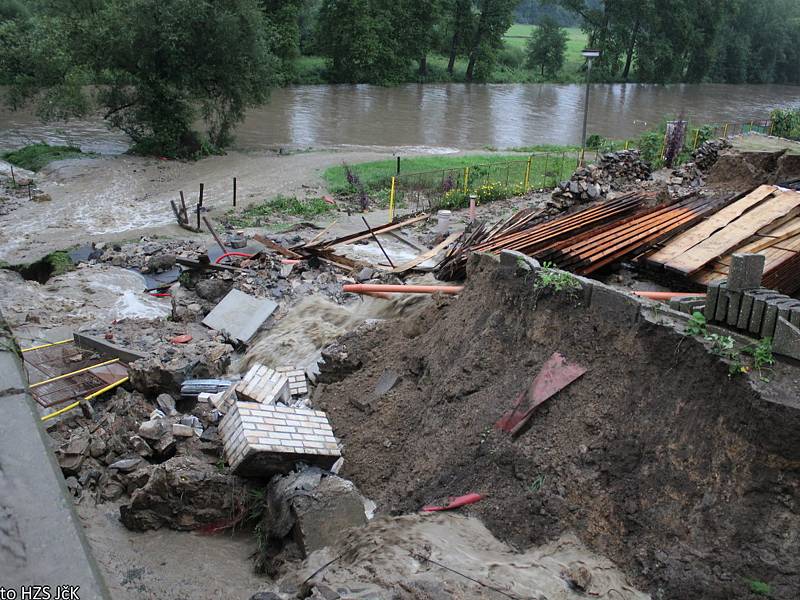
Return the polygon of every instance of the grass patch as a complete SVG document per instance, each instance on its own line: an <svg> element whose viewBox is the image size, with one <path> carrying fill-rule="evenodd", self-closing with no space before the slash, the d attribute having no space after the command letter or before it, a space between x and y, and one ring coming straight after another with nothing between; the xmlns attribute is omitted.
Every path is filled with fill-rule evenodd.
<svg viewBox="0 0 800 600"><path fill-rule="evenodd" d="M254 204L237 213L231 210L225 217L226 223L234 227L258 227L263 225L272 217L279 215L288 215L310 219L334 210L334 206L317 197L300 200L299 198L280 195L261 204Z"/></svg>
<svg viewBox="0 0 800 600"><path fill-rule="evenodd" d="M71 146L51 146L45 143L38 143L29 145L14 151L4 153L2 158L15 165L31 171L38 171L51 162L58 160L75 158L90 157L95 155L88 153L83 153L79 148Z"/></svg>

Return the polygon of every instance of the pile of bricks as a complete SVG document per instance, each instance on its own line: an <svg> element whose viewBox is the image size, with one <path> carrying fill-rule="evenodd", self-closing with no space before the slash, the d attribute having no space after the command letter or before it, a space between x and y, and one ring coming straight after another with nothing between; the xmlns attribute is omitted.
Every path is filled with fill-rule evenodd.
<svg viewBox="0 0 800 600"><path fill-rule="evenodd" d="M251 402L235 402L219 424L219 430L223 443L226 460L235 473L243 476L268 477L278 473L288 473L298 460L329 470L341 455L330 424L324 412L305 409L275 406Z"/></svg>
<svg viewBox="0 0 800 600"><path fill-rule="evenodd" d="M766 257L758 254L733 254L727 282L716 282L708 286L708 291L703 310L707 321L723 323L748 332L756 337L773 339L773 352L800 359L800 301L774 291L760 287Z"/></svg>
<svg viewBox="0 0 800 600"><path fill-rule="evenodd" d="M286 374L278 372L264 365L254 364L251 368L236 386L235 390L238 398L243 401L268 404L274 404L279 401L288 404L290 400L290 384Z"/></svg>
<svg viewBox="0 0 800 600"><path fill-rule="evenodd" d="M308 386L305 371L302 370L295 367L280 367L275 370L288 378L289 392L292 397L304 396L308 394Z"/></svg>

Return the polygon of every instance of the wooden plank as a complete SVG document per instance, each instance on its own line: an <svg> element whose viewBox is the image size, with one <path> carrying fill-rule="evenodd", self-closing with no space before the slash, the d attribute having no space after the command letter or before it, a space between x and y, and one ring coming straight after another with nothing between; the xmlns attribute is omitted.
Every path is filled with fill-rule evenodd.
<svg viewBox="0 0 800 600"><path fill-rule="evenodd" d="M350 244L373 236L369 231L363 230L361 231L326 242L317 244L313 249L330 249L335 246L342 244ZM424 213L397 223L388 223L371 228L373 233L377 234L387 233L396 229L402 228L429 218L428 213ZM313 247L306 246L310 251Z"/></svg>
<svg viewBox="0 0 800 600"><path fill-rule="evenodd" d="M421 254L407 262L394 268L391 272L396 273L401 273L405 272L430 259L449 246L453 242L463 234L460 232L454 232L439 244L433 248Z"/></svg>
<svg viewBox="0 0 800 600"><path fill-rule="evenodd" d="M782 217L800 205L800 193L794 192L786 192L769 199L759 206L757 210L751 210L673 260L667 263L666 267L684 274L690 274L700 269L707 263L741 244L745 240L770 223Z"/></svg>
<svg viewBox="0 0 800 600"><path fill-rule="evenodd" d="M288 258L295 259L303 259L303 256L276 243L260 234L255 234L252 238L269 248Z"/></svg>
<svg viewBox="0 0 800 600"><path fill-rule="evenodd" d="M774 186L765 185L758 188L743 198L718 211L703 222L692 228L670 241L665 247L646 258L650 262L665 264L680 256L718 231L740 216L749 209L763 201L778 189Z"/></svg>

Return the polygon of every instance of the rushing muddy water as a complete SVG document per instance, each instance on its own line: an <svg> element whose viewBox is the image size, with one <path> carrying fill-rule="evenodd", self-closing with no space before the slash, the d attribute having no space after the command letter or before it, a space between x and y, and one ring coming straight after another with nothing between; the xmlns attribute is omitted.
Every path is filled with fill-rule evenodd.
<svg viewBox="0 0 800 600"><path fill-rule="evenodd" d="M281 147L323 147L376 146L410 150L445 151L452 148L475 149L491 146L502 148L542 143L576 143L580 139L584 92L583 85L534 84L484 85L450 84L412 84L389 88L366 85L295 86L274 90L268 105L251 111L237 133L238 149L259 150ZM800 105L800 89L792 86L768 85L677 84L673 85L600 84L593 86L590 105L589 132L615 138L634 137L667 115L684 115L696 122L742 122L767 117L772 108ZM128 144L124 135L108 131L100 118L57 125L42 125L31 112L11 113L4 108L0 109L0 148L21 146L36 140L80 145L85 150L112 154L124 151Z"/></svg>

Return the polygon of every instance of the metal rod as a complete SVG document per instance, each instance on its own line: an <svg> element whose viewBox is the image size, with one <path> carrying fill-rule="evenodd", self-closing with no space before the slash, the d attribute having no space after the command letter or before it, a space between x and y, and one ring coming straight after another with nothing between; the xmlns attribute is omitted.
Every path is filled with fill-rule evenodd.
<svg viewBox="0 0 800 600"><path fill-rule="evenodd" d="M182 209L183 221L188 224L188 214L185 202L184 194L182 190L179 192L180 196L181 205Z"/></svg>
<svg viewBox="0 0 800 600"><path fill-rule="evenodd" d="M383 254L392 268L395 268L395 266L391 260L372 229L369 225L365 217L362 216L362 220L375 241L381 250Z"/></svg>
<svg viewBox="0 0 800 600"><path fill-rule="evenodd" d="M207 218L203 216L203 221L206 225L216 242L219 246L223 254L228 252L225 246L213 228L211 224Z"/></svg>
<svg viewBox="0 0 800 600"><path fill-rule="evenodd" d="M233 207L236 207L237 203L237 178L233 176Z"/></svg>

